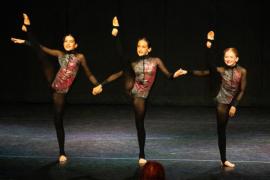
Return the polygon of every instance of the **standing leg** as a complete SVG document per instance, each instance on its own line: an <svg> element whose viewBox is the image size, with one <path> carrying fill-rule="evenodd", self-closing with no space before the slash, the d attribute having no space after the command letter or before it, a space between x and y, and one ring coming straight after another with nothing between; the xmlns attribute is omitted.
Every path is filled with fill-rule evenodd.
<svg viewBox="0 0 270 180"><path fill-rule="evenodd" d="M139 156L139 164L145 165L144 164L146 163L144 150L145 144L146 135L144 125L144 121L146 109L145 101L146 101L145 99L141 98L134 97L133 102L134 109L135 115L135 121L137 132L138 141L139 145L139 151L140 149Z"/></svg>
<svg viewBox="0 0 270 180"><path fill-rule="evenodd" d="M228 161L227 162L226 155L226 129L228 121L229 115L229 109L230 105L224 104L222 104L218 103L217 106L217 127L218 139L218 143L222 165L230 167L232 167L236 166Z"/></svg>
<svg viewBox="0 0 270 180"><path fill-rule="evenodd" d="M64 148L65 139L65 135L63 123L63 115L65 100L65 94L55 92L53 93L54 111L54 121L57 137L58 142L59 146L60 155L59 158L59 162L64 162L67 160Z"/></svg>

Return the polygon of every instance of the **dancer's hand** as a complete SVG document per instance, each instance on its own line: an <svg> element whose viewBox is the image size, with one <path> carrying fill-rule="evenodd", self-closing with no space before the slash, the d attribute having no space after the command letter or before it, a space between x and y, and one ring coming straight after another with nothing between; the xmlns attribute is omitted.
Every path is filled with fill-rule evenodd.
<svg viewBox="0 0 270 180"><path fill-rule="evenodd" d="M236 111L236 107L235 106L231 106L230 110L229 111L229 116L232 117L235 115Z"/></svg>
<svg viewBox="0 0 270 180"><path fill-rule="evenodd" d="M173 78L176 78L182 75L188 74L187 73L187 71L180 68L180 69L175 72L173 76Z"/></svg>
<svg viewBox="0 0 270 180"><path fill-rule="evenodd" d="M102 90L102 85L97 85L99 86L94 87L92 91L93 96L94 95L97 95L101 93L103 89Z"/></svg>
<svg viewBox="0 0 270 180"><path fill-rule="evenodd" d="M11 38L11 41L15 43L16 44L24 44L25 42L25 40L16 38Z"/></svg>

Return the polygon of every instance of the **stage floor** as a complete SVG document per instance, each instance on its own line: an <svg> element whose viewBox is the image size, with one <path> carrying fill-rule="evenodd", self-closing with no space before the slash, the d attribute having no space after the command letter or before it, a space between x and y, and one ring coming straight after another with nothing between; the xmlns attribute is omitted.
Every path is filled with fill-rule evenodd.
<svg viewBox="0 0 270 180"><path fill-rule="evenodd" d="M52 110L50 105L38 104L30 104L24 105L19 104L15 105L0 105L0 179L9 180L17 179L82 180L125 180L138 179L139 169L137 163L138 159L138 146L132 107L123 105L67 105L64 121L66 133L66 152L69 158L68 164L60 165L56 162L58 154L58 146L54 127ZM219 153L217 143L215 112L214 107L149 106L145 121L146 133L146 159L158 161L165 166L167 180L185 179L192 180L225 179L232 180L236 179L265 180L270 180L270 113L268 108L239 108L239 112L235 118L230 119L227 130L227 158L236 164L236 169L220 169Z"/></svg>

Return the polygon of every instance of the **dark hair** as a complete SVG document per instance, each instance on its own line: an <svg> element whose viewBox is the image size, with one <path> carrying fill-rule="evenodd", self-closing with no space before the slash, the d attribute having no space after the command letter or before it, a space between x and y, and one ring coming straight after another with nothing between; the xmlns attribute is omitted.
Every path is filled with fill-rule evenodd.
<svg viewBox="0 0 270 180"><path fill-rule="evenodd" d="M144 166L143 168L140 176L140 180L165 180L165 171L163 165L156 161L148 161Z"/></svg>
<svg viewBox="0 0 270 180"><path fill-rule="evenodd" d="M239 53L237 49L233 47L229 47L231 48L227 48L222 52L224 52L224 56L226 52L231 51L237 56L235 57L239 57Z"/></svg>
<svg viewBox="0 0 270 180"><path fill-rule="evenodd" d="M69 36L73 37L76 44L77 43L78 43L77 39L73 34L69 33L65 35L64 34L63 41L64 42L66 37Z"/></svg>
<svg viewBox="0 0 270 180"><path fill-rule="evenodd" d="M145 37L141 37L137 39L139 40L136 42L140 42L138 41L143 40L147 42L148 48L151 48L152 47L151 44L150 40L147 38Z"/></svg>

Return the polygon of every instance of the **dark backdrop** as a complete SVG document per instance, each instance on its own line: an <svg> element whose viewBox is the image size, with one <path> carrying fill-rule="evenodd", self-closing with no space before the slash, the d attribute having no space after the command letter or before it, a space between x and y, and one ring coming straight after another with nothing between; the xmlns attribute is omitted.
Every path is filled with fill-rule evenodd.
<svg viewBox="0 0 270 180"><path fill-rule="evenodd" d="M25 38L25 34L20 29L22 22L22 12L28 13L32 23L32 27L40 43L51 48L62 48L62 38L67 32L71 32L79 38L79 50L85 54L90 68L100 82L110 74L119 70L120 64L115 51L114 44L111 34L111 21L115 13L119 15L121 26L120 31L123 38L123 43L127 53L133 56L136 51L136 41L139 36L146 36L151 40L153 49L152 55L160 57L172 72L179 67L191 69L202 69L205 65L205 53L204 44L207 31L215 25L216 40L220 54L216 61L222 65L222 50L232 45L240 50L240 64L248 69L248 83L245 95L241 103L244 106L269 106L269 78L268 71L270 67L269 22L269 12L266 1L222 0L215 1L211 0L198 1L192 0L161 0L157 1L151 0L83 0L33 1L9 0L6 6L2 4L1 21L1 67L0 76L1 80L0 99L2 103L28 102L39 103L51 102L49 90L34 52L28 47L16 45L10 42L10 36ZM213 105L213 97L216 93L216 88L219 84L210 78L183 77L173 81L167 80L163 74L159 73L150 98L150 103L164 105ZM95 97L89 93L92 87L81 68L68 97L68 103L107 104L127 104L128 100L124 93L122 81L118 80L106 86L102 94ZM57 62L55 58L50 59Z"/></svg>

